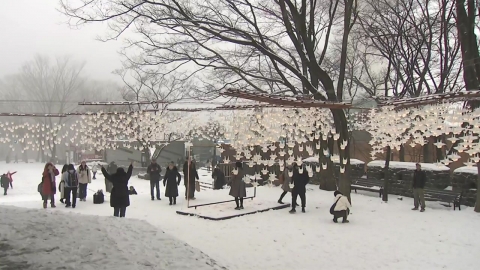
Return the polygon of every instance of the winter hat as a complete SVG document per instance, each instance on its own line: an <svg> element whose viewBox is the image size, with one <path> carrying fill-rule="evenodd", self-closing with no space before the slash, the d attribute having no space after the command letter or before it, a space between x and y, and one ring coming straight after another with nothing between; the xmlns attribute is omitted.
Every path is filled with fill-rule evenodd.
<svg viewBox="0 0 480 270"><path fill-rule="evenodd" d="M339 192L338 190L334 192L334 193L335 198L338 194L343 195L340 191Z"/></svg>

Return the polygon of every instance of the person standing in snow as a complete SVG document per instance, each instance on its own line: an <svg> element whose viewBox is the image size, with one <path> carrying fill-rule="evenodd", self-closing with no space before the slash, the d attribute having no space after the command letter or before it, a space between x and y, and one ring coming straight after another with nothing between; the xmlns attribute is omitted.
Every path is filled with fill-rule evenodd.
<svg viewBox="0 0 480 270"><path fill-rule="evenodd" d="M242 162L238 161L235 164L235 166L238 171L237 175L232 175L231 185L231 189L230 190L229 195L234 197L236 205L236 206L235 210L239 210L244 209L243 204L243 200L245 196L246 198L246 185L243 179L245 175L243 170L243 166Z"/></svg>
<svg viewBox="0 0 480 270"><path fill-rule="evenodd" d="M129 167L127 172L122 168L117 168L116 172L110 175L102 165L101 170L106 180L110 181L114 185L111 191L110 200L110 204L114 209L114 217L125 217L126 213L126 207L130 206L128 182L132 174L133 168L133 161Z"/></svg>
<svg viewBox="0 0 480 270"><path fill-rule="evenodd" d="M214 190L223 189L223 187L225 184L225 176L221 169L217 166L216 166L212 172L212 177L214 180L213 188Z"/></svg>
<svg viewBox="0 0 480 270"><path fill-rule="evenodd" d="M426 174L425 172L421 170L421 164L417 162L416 166L416 170L414 171L412 187L413 188L414 202L414 208L411 209L414 210L418 210L419 204L421 207L420 213L425 211L425 206L424 189L426 182Z"/></svg>
<svg viewBox="0 0 480 270"><path fill-rule="evenodd" d="M67 170L62 175L62 180L64 183L64 189L65 205L67 208L70 207L75 208L76 206L77 193L79 182L79 176L73 164L69 164Z"/></svg>
<svg viewBox="0 0 480 270"><path fill-rule="evenodd" d="M151 200L155 199L154 195L154 190L156 187L156 196L157 200L161 200L160 195L160 182L161 172L162 170L159 164L157 164L156 159L152 159L151 163L147 168L147 173L149 174L150 178L150 182Z"/></svg>
<svg viewBox="0 0 480 270"><path fill-rule="evenodd" d="M91 182L91 175L89 167L87 166L85 161L82 161L80 166L79 166L77 171L79 176L79 195L80 201L86 201L88 184L92 183Z"/></svg>
<svg viewBox="0 0 480 270"><path fill-rule="evenodd" d="M17 173L16 171L12 173L11 174L9 170L7 173L7 176L9 180L10 184L10 188L13 189L13 175Z"/></svg>
<svg viewBox="0 0 480 270"><path fill-rule="evenodd" d="M113 160L109 165L108 164L107 170L109 174L113 174L117 172L118 167ZM105 184L106 188L105 190L110 193L113 187L112 183L105 178ZM103 169L103 166L102 167Z"/></svg>
<svg viewBox="0 0 480 270"><path fill-rule="evenodd" d="M282 200L286 195L289 192L291 192L290 184L291 180L290 176L288 175L288 171L291 171L291 166L288 166L279 176L279 180L283 191L278 201L279 204L284 204Z"/></svg>
<svg viewBox="0 0 480 270"><path fill-rule="evenodd" d="M60 200L61 203L64 203L65 195L65 181L63 179L63 174L68 171L68 164L65 164L61 170L62 178L59 184Z"/></svg>
<svg viewBox="0 0 480 270"><path fill-rule="evenodd" d="M293 174L291 180L291 181L294 185L294 186L291 192L292 192L292 208L289 213L296 213L296 209L295 209L297 205L296 203L298 195L301 199L302 207L302 212L305 213L306 201L306 185L308 184L309 180L308 172L304 169L299 167L295 162L293 165Z"/></svg>
<svg viewBox="0 0 480 270"><path fill-rule="evenodd" d="M333 209L333 213L334 219L333 217L333 222L337 223L337 219L341 217L343 218L342 224L343 223L350 223L347 219L351 205L347 197L343 195L340 191L335 191L334 194L335 198L335 202L333 206L332 204Z"/></svg>
<svg viewBox="0 0 480 270"><path fill-rule="evenodd" d="M43 208L47 208L48 199L50 198L51 207L55 209L55 200L54 196L56 193L56 182L55 178L59 175L59 171L58 170L53 164L54 163L48 162L45 166L44 170L42 174L42 188L43 204Z"/></svg>
<svg viewBox="0 0 480 270"><path fill-rule="evenodd" d="M172 161L167 168L165 174L163 182L163 184L165 188L165 196L169 198L169 205L176 204L176 199L178 196L178 187L180 184L181 180L181 176L178 170L173 161Z"/></svg>
<svg viewBox="0 0 480 270"><path fill-rule="evenodd" d="M93 180L96 180L96 174L98 170L98 166L99 165L95 164L92 166Z"/></svg>
<svg viewBox="0 0 480 270"><path fill-rule="evenodd" d="M4 190L4 196L7 195L7 191L9 187L10 182L8 177L7 174L3 174L0 179L1 188L2 186Z"/></svg>
<svg viewBox="0 0 480 270"><path fill-rule="evenodd" d="M188 157L183 166L184 179L185 191L185 199L195 200L195 180L199 180L198 172L197 172L195 164L192 160L191 157Z"/></svg>

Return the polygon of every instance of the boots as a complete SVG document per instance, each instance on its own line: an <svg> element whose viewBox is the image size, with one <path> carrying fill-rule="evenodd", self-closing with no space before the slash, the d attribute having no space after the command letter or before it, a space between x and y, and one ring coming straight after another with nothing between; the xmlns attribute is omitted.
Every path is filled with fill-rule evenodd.
<svg viewBox="0 0 480 270"><path fill-rule="evenodd" d="M54 204L52 201L51 206L51 208L56 208L55 202Z"/></svg>
<svg viewBox="0 0 480 270"><path fill-rule="evenodd" d="M302 212L305 213L305 207L302 207Z"/></svg>
<svg viewBox="0 0 480 270"><path fill-rule="evenodd" d="M47 203L45 201L43 204L43 208L46 209L47 207Z"/></svg>
<svg viewBox="0 0 480 270"><path fill-rule="evenodd" d="M176 197L174 197L173 200L173 204L176 205Z"/></svg>

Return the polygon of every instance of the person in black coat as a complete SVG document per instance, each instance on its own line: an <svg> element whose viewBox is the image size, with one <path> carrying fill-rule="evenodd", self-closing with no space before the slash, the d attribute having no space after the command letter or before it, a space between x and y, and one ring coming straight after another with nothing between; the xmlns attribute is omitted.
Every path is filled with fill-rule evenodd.
<svg viewBox="0 0 480 270"><path fill-rule="evenodd" d="M129 167L127 172L122 168L117 168L117 171L113 174L109 174L103 166L101 169L105 179L112 183L113 187L111 191L110 200L110 204L114 209L114 216L119 217L125 217L127 207L130 206L128 182L132 174L133 166L133 161Z"/></svg>
<svg viewBox="0 0 480 270"><path fill-rule="evenodd" d="M413 190L414 200L414 208L411 210L418 210L419 205L420 203L421 208L421 212L425 212L425 206L424 189L426 182L426 174L425 172L421 170L421 164L417 163L416 165L416 169L414 173L412 186Z"/></svg>
<svg viewBox="0 0 480 270"><path fill-rule="evenodd" d="M150 180L151 200L155 199L154 194L155 196L154 191L156 187L156 196L157 200L161 200L160 195L160 185L161 171L162 171L160 166L156 161L156 159L152 159L152 160L151 164L147 167L147 173L149 174L150 178Z"/></svg>
<svg viewBox="0 0 480 270"><path fill-rule="evenodd" d="M225 184L225 176L221 169L217 166L212 172L212 177L214 180L213 190L223 189L223 187Z"/></svg>
<svg viewBox="0 0 480 270"><path fill-rule="evenodd" d="M188 199L195 200L195 180L199 180L199 178L198 173L196 169L195 162L192 162L192 159L189 157L187 161L186 160L183 167L184 179L184 184L186 189L185 192L185 198L186 200L188 196Z"/></svg>
<svg viewBox="0 0 480 270"><path fill-rule="evenodd" d="M306 185L308 184L309 180L308 172L303 168L301 173L300 170L302 169L296 164L294 162L293 169L293 174L291 180L291 181L294 185L294 186L291 192L292 192L292 208L290 212L291 213L295 213L296 211L296 205L297 197L300 196L302 205L302 212L305 213L306 199Z"/></svg>
<svg viewBox="0 0 480 270"><path fill-rule="evenodd" d="M176 204L176 197L178 197L178 187L180 184L181 180L181 176L176 166L175 166L173 161L172 160L167 168L165 174L163 182L164 188L166 185L165 192L165 196L169 198L169 205Z"/></svg>

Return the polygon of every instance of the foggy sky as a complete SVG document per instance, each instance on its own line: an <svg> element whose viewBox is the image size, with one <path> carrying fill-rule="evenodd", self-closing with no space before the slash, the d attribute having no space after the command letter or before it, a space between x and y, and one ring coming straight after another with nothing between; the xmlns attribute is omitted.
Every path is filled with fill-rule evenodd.
<svg viewBox="0 0 480 270"><path fill-rule="evenodd" d="M0 78L18 72L19 68L27 61L32 60L36 54L46 55L52 59L57 56L70 56L77 61L85 61L84 75L97 80L113 80L119 82L118 78L110 72L121 67L121 56L117 53L121 47L121 41L111 41L106 43L95 40L96 37L105 33L106 29L104 25L98 24L89 25L78 30L72 29L66 24L67 18L55 9L58 8L58 0L0 0Z"/></svg>

